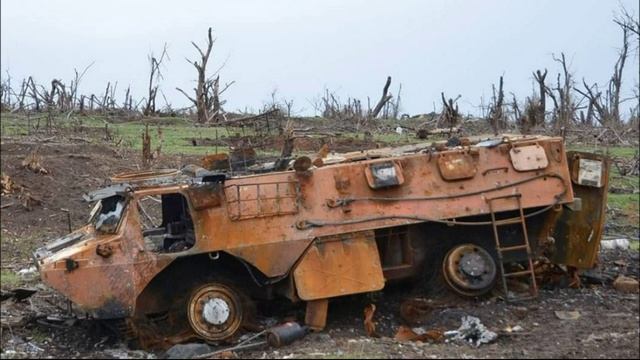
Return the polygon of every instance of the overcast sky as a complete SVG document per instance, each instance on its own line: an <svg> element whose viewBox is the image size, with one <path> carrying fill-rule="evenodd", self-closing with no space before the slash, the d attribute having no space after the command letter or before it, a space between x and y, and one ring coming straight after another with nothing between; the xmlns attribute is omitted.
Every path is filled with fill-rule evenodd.
<svg viewBox="0 0 640 360"><path fill-rule="evenodd" d="M513 92L522 98L532 92L532 70L549 68L548 80L554 80L559 67L552 59L552 53L565 52L578 81L584 78L604 84L610 77L622 39L621 32L612 19L621 4L638 15L638 1L573 0L569 1L546 0L526 1L503 0L463 1L297 1L293 0L271 1L99 1L1 0L1 66L4 79L8 69L15 82L32 74L37 82L50 83L52 78L72 80L74 67L80 70L95 60L80 86L81 93L102 93L107 81L117 82L122 99L125 88L130 84L136 97L145 96L149 65L147 55L152 51L158 54L166 41L170 57L164 68L160 87L175 108L189 103L175 88L193 89L196 70L184 58L198 55L190 41L205 45L207 27L213 27L216 39L209 68L213 71L226 61L221 73L221 82L236 81L226 94L226 110L260 109L275 88L279 97L294 100L294 107L299 114L314 114L309 100L318 98L326 87L345 99L349 96L377 101L387 75L392 76L392 92L402 83L402 111L411 114L433 111L434 101L440 108L440 91L451 96L462 95L460 105L463 111L476 113L482 94L487 100L500 75L505 75L505 93ZM623 81L627 96L638 82L638 57L631 53Z"/></svg>

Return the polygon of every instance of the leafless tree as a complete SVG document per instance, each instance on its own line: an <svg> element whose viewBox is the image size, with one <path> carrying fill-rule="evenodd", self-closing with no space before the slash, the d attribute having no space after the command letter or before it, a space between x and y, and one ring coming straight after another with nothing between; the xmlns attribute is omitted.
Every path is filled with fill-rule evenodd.
<svg viewBox="0 0 640 360"><path fill-rule="evenodd" d="M393 119L397 119L400 111L401 105L401 96L402 84L399 84L399 86L395 99L390 99L385 105L382 112L382 117L386 119L392 118Z"/></svg>
<svg viewBox="0 0 640 360"><path fill-rule="evenodd" d="M212 37L212 28L209 26L208 33L208 39L206 51L203 52L199 46L195 42L191 42L193 46L197 49L201 56L200 63L196 60L190 61L192 60L187 59L196 69L198 74L197 83L195 90L195 99L190 96L180 88L176 89L184 94L196 106L197 120L200 123L204 123L208 121L208 117L206 105L207 98L206 85L206 68L212 48L215 40Z"/></svg>
<svg viewBox="0 0 640 360"><path fill-rule="evenodd" d="M493 94L492 98L492 102L489 109L489 116L488 120L496 136L501 130L506 128L506 118L504 114L504 108L503 110L504 101L503 80L503 76L500 76L499 85L498 91L496 92L495 84L492 85Z"/></svg>
<svg viewBox="0 0 640 360"><path fill-rule="evenodd" d="M388 94L388 90L391 83L391 76L388 76L385 85L384 84L382 95L376 106L374 108L370 116L372 118L376 118L382 109L385 104L392 99L392 95Z"/></svg>
<svg viewBox="0 0 640 360"><path fill-rule="evenodd" d="M94 65L95 61L87 65L80 73L74 67L74 79L71 81L70 86L69 97L68 101L70 102L70 108L73 109L78 106L78 91L79 85L81 81L89 69Z"/></svg>
<svg viewBox="0 0 640 360"><path fill-rule="evenodd" d="M538 69L533 75L534 78L538 85L539 90L537 100L535 102L536 98L532 98L529 102L531 109L531 113L534 117L529 120L533 128L537 125L543 125L545 121L546 113L546 89L545 80L548 72L545 68L543 73Z"/></svg>
<svg viewBox="0 0 640 360"><path fill-rule="evenodd" d="M11 98L13 90L11 84L11 76L8 70L6 72L7 78L1 81L0 88L0 100L1 110L4 111L11 110L13 106Z"/></svg>
<svg viewBox="0 0 640 360"><path fill-rule="evenodd" d="M163 133L160 127L157 128L157 134L158 144L155 150L152 150L151 145L151 137L149 133L149 124L145 122L145 128L141 135L142 139L142 165L144 169L150 168L160 155L163 143Z"/></svg>
<svg viewBox="0 0 640 360"><path fill-rule="evenodd" d="M589 86L583 78L583 83L584 89L574 88L574 90L584 96L589 102L589 109L587 119L590 119L591 113L602 126L615 126L621 124L622 120L620 112L620 105L623 100L621 98L621 91L623 70L628 56L629 46L629 32L634 32L633 29L637 24L622 22L615 20L621 28L623 37L623 42L622 47L619 51L612 75L605 90L604 97L597 83Z"/></svg>
<svg viewBox="0 0 640 360"><path fill-rule="evenodd" d="M165 43L163 47L163 50L159 58L156 58L152 53L148 56L150 64L150 71L148 87L148 94L145 106L144 105L143 115L147 116L152 115L156 113L156 98L160 79L162 79L162 74L160 70L161 65L164 60L169 58L167 51L167 44Z"/></svg>
<svg viewBox="0 0 640 360"><path fill-rule="evenodd" d="M460 120L459 107L458 109L457 101L462 95L458 95L455 99L450 98L447 102L443 91L441 97L443 108L438 121L438 127L444 126L449 128L451 133L454 127L456 127Z"/></svg>
<svg viewBox="0 0 640 360"><path fill-rule="evenodd" d="M552 58L561 65L562 73L557 73L557 82L555 88L551 88L545 85L545 92L551 99L554 105L554 109L552 119L553 128L558 132L563 128L571 124L575 118L576 110L578 106L575 102L572 96L572 91L574 83L573 75L569 70L565 55L564 53L561 53L561 57L559 58L552 54Z"/></svg>
<svg viewBox="0 0 640 360"><path fill-rule="evenodd" d="M207 47L204 52L195 42L191 42L201 56L200 61L186 59L196 68L198 75L197 84L194 90L195 94L195 99L179 88L175 88L191 101L196 108L197 122L203 124L219 118L222 114L222 102L219 97L235 82L228 83L221 89L218 74L222 66L217 70L214 73L211 77L207 78L206 69L215 39L212 38L212 29L208 28L208 34Z"/></svg>
<svg viewBox="0 0 640 360"><path fill-rule="evenodd" d="M613 21L617 24L624 30L629 31L633 36L635 33L635 39L640 38L640 21L636 15L629 12L626 8L622 6L619 14L615 17ZM638 46L638 44L635 45Z"/></svg>

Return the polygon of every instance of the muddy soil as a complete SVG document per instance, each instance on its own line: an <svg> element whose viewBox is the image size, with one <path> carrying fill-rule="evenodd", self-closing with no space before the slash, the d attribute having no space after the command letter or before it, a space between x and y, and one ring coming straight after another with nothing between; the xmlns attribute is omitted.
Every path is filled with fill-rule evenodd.
<svg viewBox="0 0 640 360"><path fill-rule="evenodd" d="M392 340L398 328L404 321L399 315L400 305L405 299L423 295L420 284L397 284L379 293L341 298L331 301L326 331L311 334L289 346L277 349L266 348L224 353L227 357L275 358L303 357L308 358L414 358L460 357L631 358L639 358L639 295L619 292L612 287L611 280L620 274L638 278L638 252L617 250L601 252L599 273L605 284L584 284L581 289L559 288L542 289L538 299L517 305L506 304L497 294L478 302L449 298L448 307L437 309L424 318L416 319L412 327L424 330L456 330L460 325L462 316L474 315L499 336L495 342L475 348L468 344L455 342L401 342ZM69 210L73 227L78 227L86 221L88 206L81 198L82 193L102 185L107 177L117 172L139 168L139 154L115 149L105 144L79 141L42 142L37 138L2 141L2 173L10 177L16 186L14 192L2 196L2 253L1 262L3 271L20 272L18 285L3 279L2 323L1 336L1 358L50 357L114 358L154 358L166 356L163 351L150 352L130 349L101 323L82 319L66 319L66 303L60 295L42 285L31 267L30 253L49 239L65 234L68 229L66 214L62 209ZM292 314L299 319L303 319L303 306L273 306L262 314L273 321ZM374 318L379 338L367 337L363 325L363 307L372 303L377 306ZM26 286L39 290L28 299L19 301L14 298L3 299L14 286ZM37 149L45 175L22 167L23 159ZM158 167L176 167L197 159L164 156L156 162ZM23 204L25 190L40 202L27 209ZM578 319L561 320L555 311L576 311Z"/></svg>
<svg viewBox="0 0 640 360"><path fill-rule="evenodd" d="M570 289L566 288L542 290L538 299L517 305L507 304L497 296L481 301L454 300L448 302L449 307L435 310L425 318L417 318L413 328L447 330L457 329L463 316L470 315L478 317L484 325L499 335L496 341L476 348L468 344L459 342L400 342L393 339L398 327L404 323L398 310L403 300L419 295L419 289L405 284L395 286L372 296L354 296L337 299L331 302L328 323L325 331L311 334L288 346L276 349L263 347L251 350L222 353L223 356L250 358L459 358L638 358L639 316L638 295L618 292L609 285ZM166 356L164 351L146 351L129 349L125 344L99 323L85 320L66 321L51 321L52 314L63 319L65 315L63 298L35 284L41 290L26 301L5 300L2 304L3 329L2 334L2 357L51 357L114 358L156 358ZM363 307L371 302L378 306L374 318L379 338L368 337L363 326ZM624 261L632 264L638 261L638 252L624 254L608 251L601 254L604 262ZM286 306L268 314L276 318L295 315L302 321L303 311L302 307ZM559 319L555 311L577 311L579 318L572 320ZM222 350L227 346L217 346L211 350Z"/></svg>

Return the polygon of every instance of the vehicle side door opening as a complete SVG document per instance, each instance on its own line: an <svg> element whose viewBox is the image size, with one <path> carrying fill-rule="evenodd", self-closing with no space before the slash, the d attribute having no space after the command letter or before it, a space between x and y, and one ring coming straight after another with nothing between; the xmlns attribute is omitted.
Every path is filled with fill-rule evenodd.
<svg viewBox="0 0 640 360"><path fill-rule="evenodd" d="M182 194L176 193L171 194L153 195L148 195L141 198L137 204L141 222L142 230L146 248L151 251L158 252L177 252L186 250L192 247L195 242L195 236L193 223L186 198Z"/></svg>

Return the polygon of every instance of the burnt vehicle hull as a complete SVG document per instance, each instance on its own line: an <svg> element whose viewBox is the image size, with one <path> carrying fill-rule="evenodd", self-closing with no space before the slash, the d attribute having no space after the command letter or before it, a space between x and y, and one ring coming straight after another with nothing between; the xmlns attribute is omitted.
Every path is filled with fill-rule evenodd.
<svg viewBox="0 0 640 360"><path fill-rule="evenodd" d="M566 155L562 138L536 137L507 137L483 142L462 141L465 145L453 148L425 145L342 154L327 159L321 167L295 166L296 170L236 177L214 176L203 170L197 178L169 173L118 176L115 191L126 201L121 219L108 235L87 225L82 239L36 252L43 281L64 294L83 310L99 318L129 318L135 333L151 345L157 337L175 342L194 335L210 341L229 339L251 321L251 299L283 297L307 303L306 323L315 330L325 327L329 298L380 290L389 281L420 277L437 269L454 291L467 296L481 296L508 274L503 265L510 261L529 261L553 238L554 261L583 269L593 266L602 230L603 211L596 212L588 218L571 206L576 203L574 187L591 209L601 207L607 184L608 162L592 155L591 169L582 169L578 158ZM588 244L571 235L573 227L580 227L580 235L591 228ZM156 217L149 214L146 198L162 205ZM535 279L531 270L531 287L535 291ZM102 196L114 195L103 189Z"/></svg>

